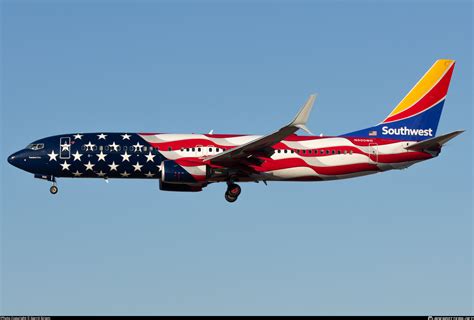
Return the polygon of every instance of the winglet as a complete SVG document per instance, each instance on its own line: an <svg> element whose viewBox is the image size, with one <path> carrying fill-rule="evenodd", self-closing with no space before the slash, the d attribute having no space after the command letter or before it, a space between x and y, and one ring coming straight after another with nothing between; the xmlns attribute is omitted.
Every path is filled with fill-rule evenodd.
<svg viewBox="0 0 474 320"><path fill-rule="evenodd" d="M310 134L312 134L306 126L306 123L308 119L317 95L316 94L312 94L301 109L300 110L294 119L288 126L293 126L302 129Z"/></svg>

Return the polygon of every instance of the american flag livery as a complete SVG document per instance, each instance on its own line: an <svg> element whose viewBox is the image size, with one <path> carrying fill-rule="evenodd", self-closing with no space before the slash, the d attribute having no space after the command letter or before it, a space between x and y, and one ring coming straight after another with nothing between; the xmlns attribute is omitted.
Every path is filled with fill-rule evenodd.
<svg viewBox="0 0 474 320"><path fill-rule="evenodd" d="M159 179L161 191L202 191L210 183L227 182L225 197L229 202L235 201L242 191L237 182L300 181L320 181L351 178L394 169L406 168L414 164L437 156L445 143L463 131L458 131L435 137L437 126L454 66L453 60L438 60L419 82L382 123L374 127L339 136L323 137L296 135L298 129L307 130L306 125L315 97L311 96L291 123L266 136L252 135L215 134L119 133L108 132L63 134L38 140L7 158L10 163L41 178L52 182L51 193L57 193L56 178L126 178Z"/></svg>

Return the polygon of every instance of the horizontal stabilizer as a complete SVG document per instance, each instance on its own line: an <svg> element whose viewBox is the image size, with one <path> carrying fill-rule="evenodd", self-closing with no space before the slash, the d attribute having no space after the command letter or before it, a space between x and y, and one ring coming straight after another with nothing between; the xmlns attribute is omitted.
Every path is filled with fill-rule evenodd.
<svg viewBox="0 0 474 320"><path fill-rule="evenodd" d="M454 138L464 132L464 130L458 130L460 131L456 131L443 135L439 136L426 140L413 144L407 147L406 148L406 149L411 150L415 150L419 151L426 150L436 150L438 149L450 140Z"/></svg>

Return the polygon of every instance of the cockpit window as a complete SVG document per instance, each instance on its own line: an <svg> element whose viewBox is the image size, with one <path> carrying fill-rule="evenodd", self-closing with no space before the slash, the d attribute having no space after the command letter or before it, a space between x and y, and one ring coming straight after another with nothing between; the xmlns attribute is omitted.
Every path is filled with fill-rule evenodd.
<svg viewBox="0 0 474 320"><path fill-rule="evenodd" d="M44 144L42 143L38 144L30 144L26 147L27 149L36 150L40 150L44 148Z"/></svg>

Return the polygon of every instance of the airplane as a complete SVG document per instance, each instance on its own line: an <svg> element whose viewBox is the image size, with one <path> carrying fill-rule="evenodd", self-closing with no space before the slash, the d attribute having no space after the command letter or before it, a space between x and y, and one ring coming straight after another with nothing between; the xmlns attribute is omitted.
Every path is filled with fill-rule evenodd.
<svg viewBox="0 0 474 320"><path fill-rule="evenodd" d="M454 60L441 59L436 61L432 66L385 119L377 125L336 136L296 135L299 128L311 134L306 126L316 95L311 95L292 121L278 130L265 136L228 134L185 134L109 132L63 134L37 140L9 156L7 161L14 166L52 183L50 192L55 195L58 191L56 178L101 178L106 180L116 178L159 179L159 189L165 191L199 192L212 183L223 182L227 184L225 199L229 202L235 202L241 193L240 182L296 181L322 181L357 177L397 169L404 169L416 163L437 157L445 143L465 131L461 130L435 136L455 64Z"/></svg>

